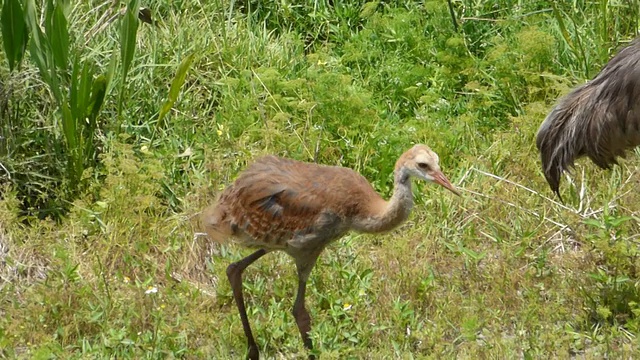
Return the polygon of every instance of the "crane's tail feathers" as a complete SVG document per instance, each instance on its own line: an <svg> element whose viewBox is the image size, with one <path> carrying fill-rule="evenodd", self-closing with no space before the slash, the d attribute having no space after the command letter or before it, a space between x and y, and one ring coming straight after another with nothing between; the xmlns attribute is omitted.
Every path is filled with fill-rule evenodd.
<svg viewBox="0 0 640 360"><path fill-rule="evenodd" d="M226 216L224 211L215 205L213 205L205 209L202 213L200 220L201 226L208 235L211 240L219 243L223 243L233 235L233 232L230 226L224 220Z"/></svg>

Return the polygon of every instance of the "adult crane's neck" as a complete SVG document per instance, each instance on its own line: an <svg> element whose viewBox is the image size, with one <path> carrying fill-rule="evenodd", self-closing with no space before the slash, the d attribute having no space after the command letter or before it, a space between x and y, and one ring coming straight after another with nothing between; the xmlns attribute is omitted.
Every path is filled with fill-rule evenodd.
<svg viewBox="0 0 640 360"><path fill-rule="evenodd" d="M381 201L380 205L376 207L374 211L369 218L362 222L359 230L372 233L375 233L388 231L398 226L408 218L413 206L413 197L410 178L407 172L403 169L398 169L395 174L395 182L393 194L389 201Z"/></svg>

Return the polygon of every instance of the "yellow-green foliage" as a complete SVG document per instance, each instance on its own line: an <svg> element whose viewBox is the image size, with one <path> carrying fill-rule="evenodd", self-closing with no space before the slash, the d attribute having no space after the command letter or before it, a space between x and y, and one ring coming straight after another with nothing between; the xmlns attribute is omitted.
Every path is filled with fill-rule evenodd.
<svg viewBox="0 0 640 360"><path fill-rule="evenodd" d="M242 358L247 345L224 269L250 250L209 242L198 227L198 214L255 157L268 153L357 169L386 197L391 193L393 165L400 154L415 143L428 143L440 156L442 169L464 194L458 198L438 187L417 183L415 209L405 226L379 236L351 234L325 250L309 280L307 302L312 319L312 339L323 359L637 358L640 305L637 240L638 227L637 157L635 153L608 172L582 159L561 189L567 204L560 204L549 190L541 171L535 141L536 130L558 98L599 69L620 41L630 39L637 28L637 10L625 3L603 9L603 2L557 4L564 31L548 1L452 1L457 32L446 2L282 1L206 2L188 1L148 3L158 26L140 25L126 87L108 92L92 138L97 156L82 173L83 189L70 191L55 103L27 52L21 68L10 76L4 56L0 73L10 92L0 94L0 341L1 358ZM251 266L244 275L249 317L264 358L306 358L291 311L296 283L295 268L287 255L273 252ZM119 46L119 19L91 33L106 9L77 2L68 17L73 45L103 74ZM176 102L158 126L157 121L178 66L191 54L195 54ZM115 70L113 84L120 84L121 72ZM118 113L119 93L125 94Z"/></svg>

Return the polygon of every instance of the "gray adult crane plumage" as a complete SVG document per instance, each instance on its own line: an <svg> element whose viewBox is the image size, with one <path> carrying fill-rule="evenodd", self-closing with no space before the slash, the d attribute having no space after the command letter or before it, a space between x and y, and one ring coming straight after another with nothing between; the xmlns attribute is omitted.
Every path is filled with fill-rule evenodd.
<svg viewBox="0 0 640 360"><path fill-rule="evenodd" d="M578 158L586 155L600 168L607 169L616 164L618 157L624 157L626 151L640 145L640 38L637 38L615 55L592 80L576 88L560 100L546 118L538 130L536 142L541 158L544 175L551 189L560 197L559 188L561 174L573 165Z"/></svg>

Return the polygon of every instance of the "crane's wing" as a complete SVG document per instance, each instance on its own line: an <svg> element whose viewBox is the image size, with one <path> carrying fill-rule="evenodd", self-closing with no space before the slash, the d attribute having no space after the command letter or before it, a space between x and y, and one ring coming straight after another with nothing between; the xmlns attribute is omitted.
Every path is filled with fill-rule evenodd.
<svg viewBox="0 0 640 360"><path fill-rule="evenodd" d="M339 222L352 211L351 201L346 197L341 185L353 180L344 177L357 177L350 174L355 172L348 169L331 167L321 167L268 155L258 160L244 171L232 186L222 196L217 207L224 212L224 218L232 235L247 245L255 244L266 247L279 248L286 247L289 240L310 235L317 235L330 237L334 235L321 230L338 227Z"/></svg>
<svg viewBox="0 0 640 360"><path fill-rule="evenodd" d="M552 190L559 196L560 175L574 165L576 159L586 155L599 167L606 169L617 163L617 157L624 157L626 151L640 144L640 38L635 40L611 59L593 80L575 89L561 100L548 115L538 131L536 143L540 153L544 175Z"/></svg>

